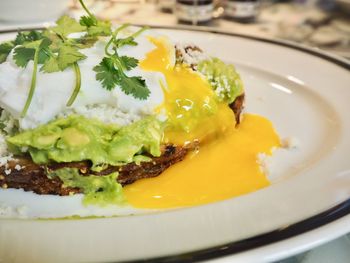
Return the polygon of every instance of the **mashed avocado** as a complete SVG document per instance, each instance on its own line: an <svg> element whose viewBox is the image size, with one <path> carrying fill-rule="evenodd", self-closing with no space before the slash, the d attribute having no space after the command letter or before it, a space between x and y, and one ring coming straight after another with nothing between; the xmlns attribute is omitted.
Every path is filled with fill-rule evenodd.
<svg viewBox="0 0 350 263"><path fill-rule="evenodd" d="M241 95L244 89L243 84L238 73L236 71L233 65L227 64L217 58L212 58L207 60L204 60L198 63L198 71L202 73L207 79L221 101L223 101L229 104L235 100L237 96Z"/></svg>
<svg viewBox="0 0 350 263"><path fill-rule="evenodd" d="M146 155L161 156L160 145L163 134L163 124L154 117L148 117L132 124L121 128L115 125L107 125L97 120L93 120L77 115L71 115L71 116L53 121L45 125L39 126L38 128L20 133L7 139L10 146L20 148L26 147L35 163L42 164L46 164L51 161L58 162L70 162L86 160L90 160L93 165L92 169L97 170L106 165L118 165L128 163L135 161L146 161L151 159Z"/></svg>
<svg viewBox="0 0 350 263"><path fill-rule="evenodd" d="M51 178L57 176L62 180L63 186L68 187L76 187L80 189L84 195L83 204L87 205L92 204L94 205L105 206L109 204L123 204L125 201L122 192L122 187L116 180L118 173L113 173L108 175L102 176L98 176L90 175L86 176L80 175L77 169L68 168L64 168L55 171L47 176Z"/></svg>

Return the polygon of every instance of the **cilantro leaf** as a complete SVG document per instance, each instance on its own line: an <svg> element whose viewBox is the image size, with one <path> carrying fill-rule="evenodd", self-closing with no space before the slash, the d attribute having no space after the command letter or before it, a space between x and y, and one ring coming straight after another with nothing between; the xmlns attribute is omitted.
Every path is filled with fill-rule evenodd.
<svg viewBox="0 0 350 263"><path fill-rule="evenodd" d="M62 45L58 53L58 59L57 57L59 67L62 71L68 67L72 65L76 62L77 62L86 58L86 56L80 52L79 52L77 48L67 45Z"/></svg>
<svg viewBox="0 0 350 263"><path fill-rule="evenodd" d="M50 44L50 40L43 36L41 32L33 30L34 31L20 32L18 33L15 40L13 42L13 47L17 46L14 51L14 59L16 64L20 67L26 67L29 61L34 59L35 49L39 48L38 63L43 63L48 57L46 53L46 50ZM5 57L5 53L0 51L0 55L2 52L2 57ZM6 47L9 48L9 46ZM7 46L2 46L5 47Z"/></svg>
<svg viewBox="0 0 350 263"><path fill-rule="evenodd" d="M119 85L123 92L128 95L130 94L135 98L145 100L143 99L147 99L150 93L150 90L146 87L145 80L140 77L136 76L132 77L129 77L124 74L123 73L121 79L120 77Z"/></svg>
<svg viewBox="0 0 350 263"><path fill-rule="evenodd" d="M114 43L117 48L119 48L126 45L137 46L137 41L136 43L133 36L128 36L130 37L120 39L116 39L116 41Z"/></svg>
<svg viewBox="0 0 350 263"><path fill-rule="evenodd" d="M119 56L119 60L123 67L124 68L127 70L131 70L131 69L136 67L138 64L138 60L132 57L125 56L121 56L120 58Z"/></svg>
<svg viewBox="0 0 350 263"><path fill-rule="evenodd" d="M20 45L22 45L26 43L35 41L39 40L43 38L43 33L35 30L31 30L33 31L28 31L18 32L18 33L15 40L14 41L15 46Z"/></svg>
<svg viewBox="0 0 350 263"><path fill-rule="evenodd" d="M117 84L118 84L119 80L119 73L116 69L114 65L114 58L104 57L100 64L94 67L93 70L97 73L96 76L96 80L100 81L102 84L103 88L110 90L114 89Z"/></svg>
<svg viewBox="0 0 350 263"><path fill-rule="evenodd" d="M88 48L92 47L97 41L99 39L95 36L85 35L81 37L76 39L69 39L71 44L80 49Z"/></svg>
<svg viewBox="0 0 350 263"><path fill-rule="evenodd" d="M25 68L27 65L29 61L34 59L35 50L33 49L21 47L17 47L14 51L14 55L13 57L17 66Z"/></svg>
<svg viewBox="0 0 350 263"><path fill-rule="evenodd" d="M27 48L31 48L35 49L40 48L47 48L51 43L49 39L45 38L41 38L40 40L36 40L31 42L24 43L23 46L23 47Z"/></svg>
<svg viewBox="0 0 350 263"><path fill-rule="evenodd" d="M126 45L135 46L139 45L136 43L135 38L143 32L148 29L148 27L144 27L142 28L130 36L125 38L115 39L114 41L114 45L118 48L119 48ZM119 28L120 30L123 26Z"/></svg>
<svg viewBox="0 0 350 263"><path fill-rule="evenodd" d="M132 57L124 56L119 57L118 54L117 49L125 45L137 45L134 39L137 35L142 33L146 28L141 29L132 35L126 38L118 39L116 38L118 33L129 25L125 24L120 27L113 32L112 36L108 42L105 47L105 53L106 55L98 66L94 67L94 71L96 72L96 79L102 83L102 87L108 90L112 90L118 85L123 92L127 95L132 95L134 98L143 100L148 98L150 91L146 85L146 81L139 76L130 76L126 75L124 71L128 71L134 68L138 65L138 60ZM109 49L110 50L114 50L114 54L110 53ZM80 2L83 0L79 0Z"/></svg>
<svg viewBox="0 0 350 263"><path fill-rule="evenodd" d="M57 26L53 27L50 28L50 30L63 37L67 37L68 35L72 33L82 32L86 29L81 25L74 19L66 15L65 15L61 17L56 21Z"/></svg>
<svg viewBox="0 0 350 263"><path fill-rule="evenodd" d="M38 55L38 63L41 64L45 63L46 60L49 59L49 55L47 53L47 49L50 43L47 39L40 39L42 40L38 40L31 42L26 43L22 46L16 47L14 50L14 55L13 57L17 66L22 67L26 67L28 63L30 60L34 60L35 50L39 48Z"/></svg>
<svg viewBox="0 0 350 263"><path fill-rule="evenodd" d="M7 42L5 42L0 44L0 64L6 61L7 58L10 53L14 47L15 46L13 42L11 41Z"/></svg>
<svg viewBox="0 0 350 263"><path fill-rule="evenodd" d="M125 69L131 69L137 65L137 60L133 58L122 56L124 57L119 57L116 55L109 57L104 57L100 64L94 67L94 71L97 72L96 79L102 83L103 88L110 90L114 89L117 84L123 92L127 95L131 95L135 98L140 99L147 99L151 91L146 87L145 81L140 77L136 76L130 77L125 74L122 67L125 63Z"/></svg>
<svg viewBox="0 0 350 263"><path fill-rule="evenodd" d="M57 58L53 56L50 56L50 57L43 65L40 69L40 71L47 73L49 73L61 71L60 67L59 66Z"/></svg>
<svg viewBox="0 0 350 263"><path fill-rule="evenodd" d="M109 36L111 33L111 23L108 21L97 21L97 24L95 25L93 25L87 28L87 31L90 36Z"/></svg>
<svg viewBox="0 0 350 263"><path fill-rule="evenodd" d="M53 52L58 52L59 49L64 43L63 39L60 37L55 33L51 31L47 30L46 29L42 35L51 41L50 47L50 51Z"/></svg>
<svg viewBox="0 0 350 263"><path fill-rule="evenodd" d="M88 16L82 16L80 19L80 25L87 27L87 31L90 36L109 36L111 33L111 23L108 21L102 21L97 19L88 9L85 4L83 0L79 0L80 3L82 7L86 12Z"/></svg>
<svg viewBox="0 0 350 263"><path fill-rule="evenodd" d="M79 21L80 23L80 25L88 27L95 26L97 25L97 21L96 17L92 16L82 16Z"/></svg>
<svg viewBox="0 0 350 263"><path fill-rule="evenodd" d="M63 44L59 47L58 52L58 54L56 55L52 53L50 54L49 59L45 61L44 65L40 69L42 72L49 73L55 72L62 71L68 67L73 65L75 63L86 58L86 56L78 51L78 47L72 46L68 44ZM90 43L86 44L85 43L83 44L75 44L78 46L86 46L90 45ZM76 39L72 42L75 43Z"/></svg>

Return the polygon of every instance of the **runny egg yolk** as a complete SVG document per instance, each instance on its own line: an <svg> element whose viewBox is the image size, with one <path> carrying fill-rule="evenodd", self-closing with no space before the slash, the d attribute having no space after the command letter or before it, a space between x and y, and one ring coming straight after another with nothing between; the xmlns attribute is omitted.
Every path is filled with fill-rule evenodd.
<svg viewBox="0 0 350 263"><path fill-rule="evenodd" d="M170 67L167 45L162 39L150 39L157 47L147 55L146 59L140 63L141 69L153 71L160 71L165 75L166 81L164 88L165 97L164 104L160 106L167 111L169 125L165 132L166 142L181 144L197 138L201 143L198 151L190 152L184 160L170 167L157 177L140 180L124 188L124 194L129 204L139 208L170 208L190 206L204 204L227 199L254 191L269 185L269 181L259 168L256 157L260 153L271 154L271 149L280 145L279 137L275 132L270 121L263 117L257 115L245 114L243 120L237 128L235 127L234 116L228 106L218 102L208 83L195 73L183 66ZM210 140L205 140L209 136Z"/></svg>
<svg viewBox="0 0 350 263"><path fill-rule="evenodd" d="M270 121L263 117L257 115L245 114L242 122L237 129L232 129L228 131L222 136L215 140L201 146L198 152L191 153L182 161L172 166L163 172L160 176L148 179L142 179L124 188L124 193L129 204L141 208L170 208L199 205L227 199L254 191L269 185L269 182L266 177L261 171L257 162L257 153L271 154L271 148L279 146L279 137L275 132Z"/></svg>
<svg viewBox="0 0 350 263"><path fill-rule="evenodd" d="M234 125L234 113L223 103L219 102L217 97L207 80L187 66L179 65L171 66L170 59L170 45L165 38L150 38L150 41L157 47L147 54L145 59L139 63L142 70L162 72L165 77L166 83L161 83L164 94L164 103L158 107L159 111L165 110L167 117L167 126L165 130L165 143L169 142L180 145L195 140L203 141L203 140L221 133Z"/></svg>

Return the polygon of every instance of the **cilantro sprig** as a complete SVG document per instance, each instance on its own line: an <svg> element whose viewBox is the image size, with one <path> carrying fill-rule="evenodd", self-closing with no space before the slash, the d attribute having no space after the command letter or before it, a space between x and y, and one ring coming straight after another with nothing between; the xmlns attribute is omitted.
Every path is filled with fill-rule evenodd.
<svg viewBox="0 0 350 263"><path fill-rule="evenodd" d="M98 65L93 68L96 73L96 79L101 82L103 89L112 90L117 86L126 94L132 96L137 99L144 100L149 97L150 91L146 85L145 80L138 76L133 76L131 77L127 76L125 72L135 68L138 64L138 60L132 57L124 56L119 56L118 49L126 45L136 46L135 37L143 32L146 28L141 29L127 38L123 38L117 39L118 33L130 25L125 24L114 31L109 41L105 47L105 55L106 55Z"/></svg>
<svg viewBox="0 0 350 263"><path fill-rule="evenodd" d="M85 47L80 45L82 45L82 39L79 39L80 43L75 39L68 38L70 34L84 32L85 28L79 23L75 20L67 16L63 16L56 22L57 26L53 27L47 29L46 34L51 40L54 44L51 48L51 52L48 53L50 58L46 61L41 69L44 72L49 73L53 72L62 71L69 67L72 67L76 76L75 81L75 86L73 91L66 105L71 106L74 102L80 90L81 86L81 76L80 69L78 65L79 61L86 59L85 55L78 50Z"/></svg>
<svg viewBox="0 0 350 263"><path fill-rule="evenodd" d="M110 22L97 19L88 9L84 4L83 0L79 0L82 7L86 12L87 15L83 16L77 21L70 17L65 15L61 17L56 21L56 25L48 28L42 31L35 31L19 32L14 40L0 43L0 64L5 62L12 51L13 53L13 59L18 67L26 68L31 61L33 62L32 76L28 96L21 114L22 118L26 116L35 92L38 71L49 74L50 73L62 71L71 68L75 75L75 84L71 95L67 102L66 106L72 106L78 95L81 87L81 73L78 63L86 58L81 49L92 47L100 37L112 36L105 47L105 56L99 64L93 68L96 73L96 79L102 83L102 87L108 90L113 90L117 85L126 94L142 100L147 98L151 92L146 85L145 80L138 76L129 77L126 72L135 68L138 64L138 60L132 57L124 56L119 56L118 49L126 45L133 46L137 45L135 38L147 28L141 29L132 35L125 38L117 38L118 33L130 25L124 25L112 32Z"/></svg>
<svg viewBox="0 0 350 263"><path fill-rule="evenodd" d="M24 107L22 111L21 116L22 118L26 115L34 94L36 83L37 70L39 58L39 53L43 48L45 46L44 41L44 39L40 39L42 40L37 40L33 42L28 42L30 43L23 45L24 50L26 49L30 50L34 50L34 59L33 57L34 63L32 75L31 84L28 96Z"/></svg>
<svg viewBox="0 0 350 263"><path fill-rule="evenodd" d="M6 61L7 58L10 53L14 47L14 45L13 41L6 41L8 42L4 42L0 44L0 64Z"/></svg>
<svg viewBox="0 0 350 263"><path fill-rule="evenodd" d="M87 16L82 16L80 19L80 25L87 27L88 34L91 36L97 36L95 35L102 36L110 36L112 31L111 30L111 24L109 21L105 21L99 20L92 14L86 6L83 0L79 0L80 4L87 14Z"/></svg>
<svg viewBox="0 0 350 263"><path fill-rule="evenodd" d="M21 113L21 117L25 116L31 103L34 93L36 84L37 72L39 63L44 63L48 59L47 52L48 48L50 44L50 40L43 36L41 32L35 31L31 31L29 32L19 32L17 35L15 40L3 43L0 46L0 63L6 61L8 55L9 55L13 49L14 53L13 57L17 66L25 68L28 64L30 60L33 60L33 69L30 87L29 91L28 96L23 109Z"/></svg>

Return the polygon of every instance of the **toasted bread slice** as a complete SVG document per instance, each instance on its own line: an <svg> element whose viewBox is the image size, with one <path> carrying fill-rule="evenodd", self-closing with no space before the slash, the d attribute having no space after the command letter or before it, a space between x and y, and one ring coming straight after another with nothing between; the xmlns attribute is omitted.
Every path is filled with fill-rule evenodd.
<svg viewBox="0 0 350 263"><path fill-rule="evenodd" d="M91 164L87 162L58 163L47 165L39 165L34 163L29 156L15 158L5 166L0 167L0 186L3 188L10 188L23 189L26 191L32 191L38 194L67 195L81 192L78 188L64 187L62 182L58 177L50 178L47 176L48 172L63 168L77 168L82 175L93 174L99 176L107 175L113 172L119 172L117 179L118 183L125 185L132 183L140 179L154 177L159 175L173 164L183 160L188 152L197 146L193 144L192 145L182 146L167 145L163 147L162 154L160 157L153 157L151 162L141 162L140 164L132 163L121 166L110 166L101 172L97 173L90 170ZM239 123L244 103L244 94L242 94L229 106L234 112L237 124ZM21 169L15 169L18 164Z"/></svg>

